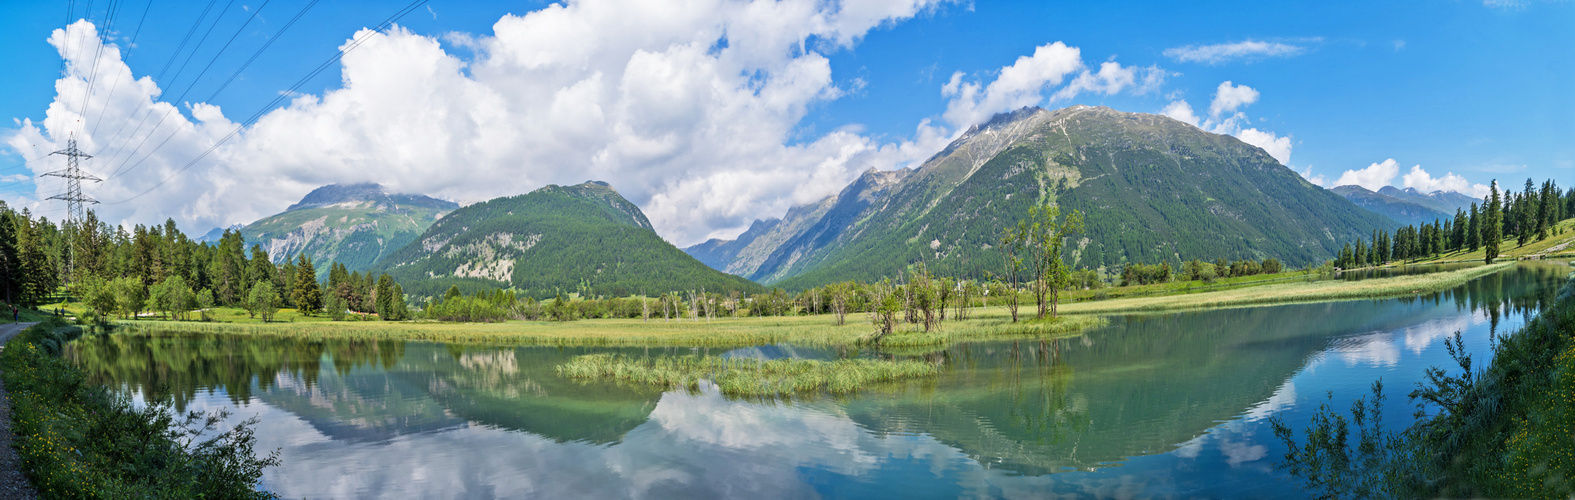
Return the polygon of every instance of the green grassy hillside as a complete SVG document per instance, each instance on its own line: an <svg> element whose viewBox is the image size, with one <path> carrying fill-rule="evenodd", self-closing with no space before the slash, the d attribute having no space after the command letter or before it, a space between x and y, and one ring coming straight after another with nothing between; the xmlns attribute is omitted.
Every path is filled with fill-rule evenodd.
<svg viewBox="0 0 1575 500"><path fill-rule="evenodd" d="M658 237L641 211L604 183L591 182L567 187L551 185L525 195L495 199L458 209L433 225L412 242L377 263L376 270L387 271L404 285L407 295L434 296L457 284L463 290L513 287L533 296L548 296L562 291L618 295L688 290L759 292L762 286L712 269Z"/></svg>

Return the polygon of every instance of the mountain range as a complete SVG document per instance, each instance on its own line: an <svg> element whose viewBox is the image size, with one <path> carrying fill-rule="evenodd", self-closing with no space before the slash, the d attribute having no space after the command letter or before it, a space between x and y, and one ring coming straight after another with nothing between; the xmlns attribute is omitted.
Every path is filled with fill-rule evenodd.
<svg viewBox="0 0 1575 500"><path fill-rule="evenodd" d="M871 280L893 275L917 261L942 274L977 277L1001 271L1003 259L995 249L1002 229L1015 224L1033 205L1054 202L1065 211L1078 210L1087 215L1086 230L1069 245L1067 260L1075 266L1093 269L1131 263L1179 262L1190 259L1278 258L1294 266L1323 261L1352 239L1398 225L1308 181L1253 145L1158 115L1121 112L1102 107L1076 106L1058 110L1023 108L971 129L913 171L867 172L841 192L815 204L794 208L780 220L758 222L734 241L711 240L687 249L716 268L791 290L849 279Z"/></svg>
<svg viewBox="0 0 1575 500"><path fill-rule="evenodd" d="M736 239L710 240L680 251L657 235L643 213L604 181L547 187L522 195L494 199L465 207L421 195L391 194L376 184L332 185L317 189L283 212L242 227L246 240L262 244L279 263L306 252L325 270L335 261L350 269L391 273L411 295L436 295L454 284L466 289L510 287L538 296L565 290L618 295L676 290L761 291L760 282L793 290L852 279L871 281L896 275L919 261L943 275L979 278L1002 271L999 236L1037 205L1050 203L1086 214L1086 229L1069 241L1066 258L1075 267L1107 270L1129 263L1277 258L1292 266L1323 262L1350 240L1397 227L1396 215L1374 213L1374 206L1400 207L1390 213L1432 217L1469 196L1388 188L1378 193L1347 187L1326 190L1310 183L1256 146L1159 115L1121 112L1102 107L1076 106L1057 110L1024 108L973 127L916 169L868 170L839 192L817 202L792 208L780 218L757 220Z"/></svg>
<svg viewBox="0 0 1575 500"><path fill-rule="evenodd" d="M459 207L456 203L416 194L391 194L378 184L365 183L346 185L333 184L315 189L283 212L245 225L240 230L248 243L261 245L276 264L291 261L304 253L313 259L320 275L326 276L331 261L342 264L352 271L366 270L382 257L408 244L440 218Z"/></svg>
<svg viewBox="0 0 1575 500"><path fill-rule="evenodd" d="M550 296L560 290L621 296L638 293L655 294L674 290L759 292L764 288L748 280L714 270L657 236L643 212L604 182L593 181L571 186L550 185L524 195L498 198L460 208L437 221L407 245L381 259L374 268L398 279L407 293L419 296L435 296L454 285L466 291L511 287L536 296Z"/></svg>
<svg viewBox="0 0 1575 500"><path fill-rule="evenodd" d="M1457 210L1468 209L1471 204L1482 201L1454 191L1436 191L1429 193L1423 193L1414 188L1397 188L1393 186L1384 186L1375 192L1358 185L1346 185L1332 188L1331 191L1351 201L1361 207L1387 217L1402 224L1410 225L1414 224L1431 223L1437 220L1446 220L1455 216Z"/></svg>

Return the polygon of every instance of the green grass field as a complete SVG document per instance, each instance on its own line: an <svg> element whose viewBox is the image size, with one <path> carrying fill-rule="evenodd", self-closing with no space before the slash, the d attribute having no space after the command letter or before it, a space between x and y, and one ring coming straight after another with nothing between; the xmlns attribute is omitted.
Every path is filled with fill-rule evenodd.
<svg viewBox="0 0 1575 500"><path fill-rule="evenodd" d="M215 308L207 312L212 321L170 321L153 316L115 321L122 331L141 332L263 335L302 338L342 338L428 341L461 344L596 346L642 346L731 347L787 343L808 346L872 346L875 329L864 314L849 314L845 325L835 325L831 315L672 320L596 319L566 322L512 321L497 323L449 323L430 321L387 322L361 321L357 315L336 323L323 315L305 316L293 310L280 310L274 322L265 323L236 308ZM1029 322L1034 307L1026 295L1020 312L1024 321L1012 323L1006 307L997 305L973 309L968 320L943 322L935 331L924 332L916 325L906 325L880 340L879 348L891 350L927 350L965 341L995 339L1038 339L1073 336L1108 323L1101 315L1125 313L1250 306L1284 303L1378 298L1444 290L1515 265L1508 262L1426 274L1354 281L1306 279L1312 277L1299 271L1221 280L1219 288L1204 289L1196 282L1118 288L1126 297L1095 300L1082 290L1084 300L1060 305L1061 318ZM1548 248L1575 237L1571 234L1526 247L1526 252Z"/></svg>
<svg viewBox="0 0 1575 500"><path fill-rule="evenodd" d="M1103 314L1123 312L1158 311L1250 306L1285 303L1367 299L1438 291L1458 286L1478 277L1501 271L1515 265L1514 261L1434 273L1357 281L1331 280L1307 282L1286 282L1224 291L1066 304L1060 307L1062 312L1073 314Z"/></svg>

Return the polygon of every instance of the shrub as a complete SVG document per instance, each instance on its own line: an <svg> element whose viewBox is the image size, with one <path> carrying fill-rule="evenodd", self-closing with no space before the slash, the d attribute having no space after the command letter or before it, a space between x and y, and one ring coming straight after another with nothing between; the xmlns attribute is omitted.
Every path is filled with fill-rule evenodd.
<svg viewBox="0 0 1575 500"><path fill-rule="evenodd" d="M241 499L274 498L272 494L254 489L265 467L279 465L277 450L263 459L255 456L254 418L225 430L219 426L229 415L225 412L176 414L165 401L139 408L104 387L87 384L83 373L60 358L61 347L82 330L61 328L57 319L25 330L0 351L0 366L12 403L16 448L26 471L41 495L47 498L186 498Z"/></svg>

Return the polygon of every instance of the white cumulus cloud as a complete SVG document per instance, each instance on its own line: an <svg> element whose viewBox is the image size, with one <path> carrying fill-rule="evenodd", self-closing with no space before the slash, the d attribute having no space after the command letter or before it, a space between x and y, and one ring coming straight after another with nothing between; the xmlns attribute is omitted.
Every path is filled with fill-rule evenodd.
<svg viewBox="0 0 1575 500"><path fill-rule="evenodd" d="M1371 164L1363 169L1347 170L1340 175L1334 183L1335 186L1352 185L1358 185L1372 191L1376 191L1384 186L1388 185L1399 173L1399 167L1397 161L1391 158L1384 161Z"/></svg>
<svg viewBox="0 0 1575 500"><path fill-rule="evenodd" d="M1289 165L1293 146L1291 137L1244 126L1250 121L1246 114L1240 110L1256 102L1261 95L1257 90L1245 85L1236 85L1229 81L1224 81L1218 86L1211 102L1209 118L1205 120L1199 118L1189 103L1183 99L1174 100L1161 110L1161 114L1215 133L1235 136L1242 141L1262 149L1283 165Z"/></svg>
<svg viewBox="0 0 1575 500"><path fill-rule="evenodd" d="M1189 103L1184 100L1173 101L1160 111L1160 114L1194 126L1199 126L1200 120Z"/></svg>
<svg viewBox="0 0 1575 500"><path fill-rule="evenodd" d="M1021 56L1013 64L1000 69L995 80L986 84L970 79L962 72L956 72L942 88L943 96L950 98L943 118L956 129L964 129L983 122L995 114L1046 102L1045 92L1055 89L1048 102L1065 101L1085 92L1110 95L1125 91L1141 94L1154 90L1162 84L1166 74L1158 67L1125 67L1113 61L1102 62L1097 71L1088 70L1081 57L1080 49L1058 42L1037 47L1032 56Z"/></svg>
<svg viewBox="0 0 1575 500"><path fill-rule="evenodd" d="M1319 186L1326 187L1332 187L1328 181L1327 177L1320 174L1313 174L1311 165L1298 172L1307 181Z"/></svg>
<svg viewBox="0 0 1575 500"><path fill-rule="evenodd" d="M420 193L468 202L527 192L547 185L606 180L646 212L661 235L680 246L741 231L753 218L774 215L834 193L867 168L894 168L921 161L945 145L948 133L925 121L908 141L882 142L847 127L804 140L791 135L813 105L842 97L824 53L852 48L869 30L908 19L945 0L897 0L878 2L799 0L583 0L498 19L490 34L444 36L475 56L452 55L434 38L400 28L352 35L367 40L340 62L342 87L316 95L299 94L193 164L254 111L223 109L200 102L166 103L158 81L134 75L113 44L98 52L99 33L85 20L56 31L49 40L67 61L65 75L56 82L57 96L41 122L25 121L3 141L26 158L60 149L72 131L93 158L84 167L108 181L87 187L90 195L108 203L97 207L105 221L147 223L171 217L190 230L248 222L283 209L313 188L329 183L379 182L394 191ZM1039 92L1042 81L1078 77L1083 68L1074 48L1047 48L1044 60L1005 72L988 90L974 89L985 107L1007 106ZM1140 71L1129 79L1117 68L1092 73L1088 91L1129 88L1145 81ZM103 109L103 127L76 125ZM34 196L43 199L59 187L42 182ZM94 66L98 73L84 108L83 100ZM39 161L35 173L59 166ZM118 78L122 83L111 96L109 85Z"/></svg>
<svg viewBox="0 0 1575 500"><path fill-rule="evenodd" d="M1240 60L1253 60L1271 57L1288 57L1298 55L1306 51L1305 47L1288 43L1257 41L1251 39L1238 42L1204 45L1191 45L1166 49L1164 55L1180 62L1199 62L1213 65Z"/></svg>
<svg viewBox="0 0 1575 500"><path fill-rule="evenodd" d="M1453 191L1477 197L1487 195L1490 189L1487 185L1471 183L1464 178L1452 172L1447 172L1443 176L1434 178L1418 164L1402 177L1403 187L1414 188L1425 193L1436 191Z"/></svg>
<svg viewBox="0 0 1575 500"><path fill-rule="evenodd" d="M1263 131L1253 128L1247 128L1238 131L1234 134L1244 142L1263 149L1283 165L1289 164L1292 147L1291 138L1287 136L1279 136L1272 132Z"/></svg>
<svg viewBox="0 0 1575 500"><path fill-rule="evenodd" d="M1395 159L1391 158L1380 162L1373 163L1362 169L1345 170L1332 185L1359 185L1369 190L1376 191L1384 186L1391 185L1398 176L1402 179L1400 187L1413 188L1424 193L1436 191L1453 191L1477 197L1487 194L1489 190L1487 185L1471 183L1461 176L1449 172L1440 177L1435 178L1419 165L1414 166L1401 177L1399 164Z"/></svg>
<svg viewBox="0 0 1575 500"><path fill-rule="evenodd" d="M1258 91L1246 85L1233 85L1231 81L1224 81L1217 87L1216 92L1210 106L1210 115L1217 118L1223 113L1232 113L1245 106L1255 103L1261 95Z"/></svg>

